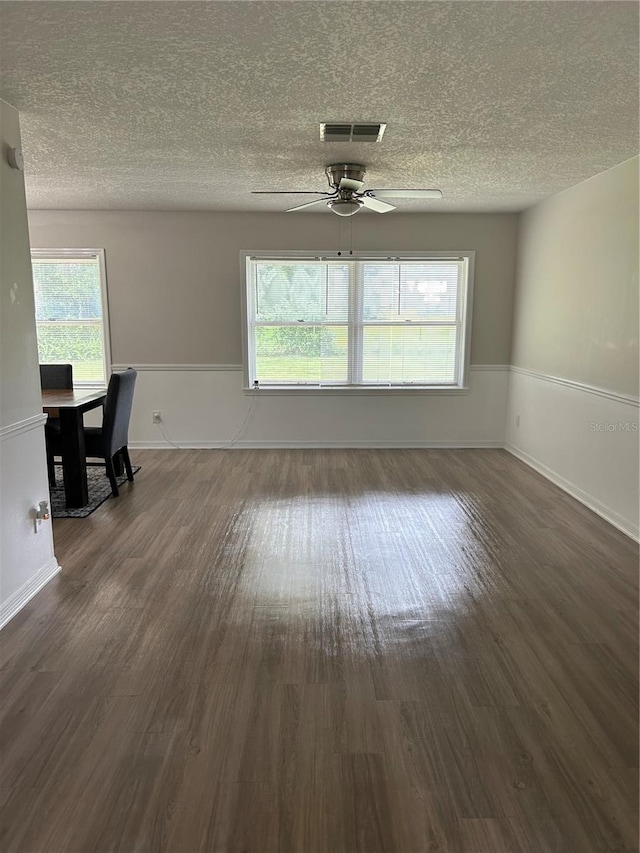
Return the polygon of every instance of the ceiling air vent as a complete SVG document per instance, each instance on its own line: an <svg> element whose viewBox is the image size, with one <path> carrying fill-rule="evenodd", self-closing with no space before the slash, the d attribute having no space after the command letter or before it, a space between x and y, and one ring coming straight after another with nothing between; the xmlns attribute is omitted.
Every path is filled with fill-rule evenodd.
<svg viewBox="0 0 640 853"><path fill-rule="evenodd" d="M320 124L320 137L323 142L380 142L385 131L386 127L386 123L357 123L335 122L326 122Z"/></svg>

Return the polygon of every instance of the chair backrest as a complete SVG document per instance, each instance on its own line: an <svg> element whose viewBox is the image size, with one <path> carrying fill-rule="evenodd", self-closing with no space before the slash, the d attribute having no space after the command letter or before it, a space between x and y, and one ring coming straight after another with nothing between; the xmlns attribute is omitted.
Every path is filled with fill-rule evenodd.
<svg viewBox="0 0 640 853"><path fill-rule="evenodd" d="M128 431L132 407L134 391L137 373L134 369L129 368L123 372L111 374L104 409L102 432L103 448L106 456L112 456L128 443Z"/></svg>
<svg viewBox="0 0 640 853"><path fill-rule="evenodd" d="M41 388L44 390L73 389L73 368L71 364L40 364L40 374Z"/></svg>

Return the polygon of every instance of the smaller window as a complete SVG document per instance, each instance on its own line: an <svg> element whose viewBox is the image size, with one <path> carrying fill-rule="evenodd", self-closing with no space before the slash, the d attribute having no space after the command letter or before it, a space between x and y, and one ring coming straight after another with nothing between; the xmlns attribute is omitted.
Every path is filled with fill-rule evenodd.
<svg viewBox="0 0 640 853"><path fill-rule="evenodd" d="M72 363L75 385L106 385L110 371L109 335L104 256L104 250L32 250L32 261L39 363Z"/></svg>

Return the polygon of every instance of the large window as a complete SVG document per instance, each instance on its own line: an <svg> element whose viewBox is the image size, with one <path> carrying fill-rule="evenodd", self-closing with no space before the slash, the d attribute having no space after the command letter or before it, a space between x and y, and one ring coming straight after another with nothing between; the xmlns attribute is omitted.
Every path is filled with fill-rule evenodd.
<svg viewBox="0 0 640 853"><path fill-rule="evenodd" d="M468 355L472 253L452 256L334 258L291 256L270 257L266 255L246 257L247 382L254 388L286 386L315 387L465 387Z"/></svg>
<svg viewBox="0 0 640 853"><path fill-rule="evenodd" d="M32 261L39 359L40 363L69 363L73 365L74 385L106 385L110 370L108 323L103 250L32 250Z"/></svg>

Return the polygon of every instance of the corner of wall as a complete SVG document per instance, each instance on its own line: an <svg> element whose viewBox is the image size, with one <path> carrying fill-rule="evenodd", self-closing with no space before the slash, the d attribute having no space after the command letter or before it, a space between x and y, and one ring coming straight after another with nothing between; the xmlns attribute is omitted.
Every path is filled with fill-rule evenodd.
<svg viewBox="0 0 640 853"><path fill-rule="evenodd" d="M53 540L50 523L38 530L34 529L32 510L40 501L49 498L44 439L44 420L41 405L35 323L35 317L23 172L10 167L5 155L7 148L21 148L18 112L4 102L0 102L1 155L0 160L0 257L0 291L3 307L0 318L0 377L1 397L0 448L2 459L0 538L0 624L6 622L59 570L53 549Z"/></svg>
<svg viewBox="0 0 640 853"><path fill-rule="evenodd" d="M606 327L607 343L617 343L621 352L635 321L637 342L638 264L638 204L629 204L629 193L637 190L637 157L519 213L516 253L517 261L512 325L511 364L505 431L505 448L631 537L638 539L638 427L639 417L637 389L637 357L631 356L626 368L636 374L621 381L612 358L608 372L591 354L604 344L598 337ZM612 302L610 292L605 300L601 291L603 262L611 272L609 286L619 290ZM601 309L576 311L586 290ZM582 262L555 264L553 259L573 250ZM549 270L556 274L551 287L547 279ZM555 344L553 353L546 344L550 335ZM637 308L617 310L616 303ZM620 221L631 214L634 222ZM631 235L625 242L620 233ZM563 335L556 333L561 322Z"/></svg>

